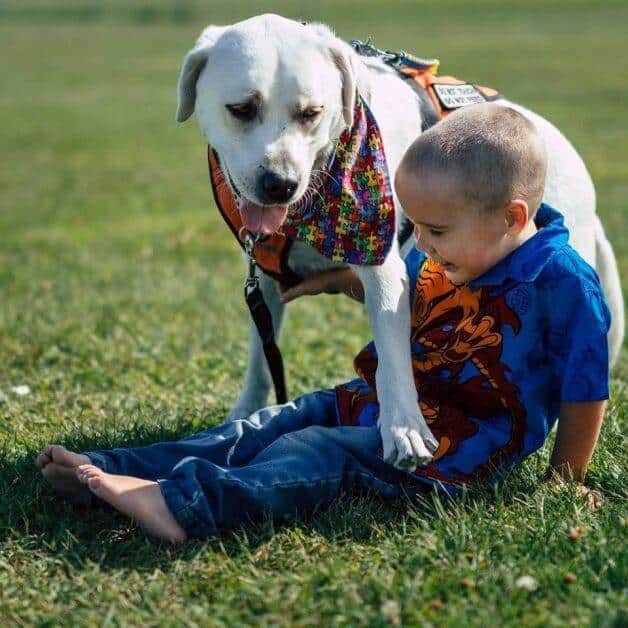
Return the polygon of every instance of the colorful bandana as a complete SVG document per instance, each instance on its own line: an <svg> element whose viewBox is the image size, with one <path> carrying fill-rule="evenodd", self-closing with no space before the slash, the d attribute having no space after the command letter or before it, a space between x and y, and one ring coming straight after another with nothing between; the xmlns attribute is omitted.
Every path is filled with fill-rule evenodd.
<svg viewBox="0 0 628 628"><path fill-rule="evenodd" d="M333 261L358 265L378 265L383 263L391 247L395 234L395 215L392 191L381 134L372 113L362 98L357 94L354 110L354 121L351 129L345 129L340 138L328 170L324 185L315 192L311 202L303 207L290 210L281 230L287 237L305 242Z"/></svg>

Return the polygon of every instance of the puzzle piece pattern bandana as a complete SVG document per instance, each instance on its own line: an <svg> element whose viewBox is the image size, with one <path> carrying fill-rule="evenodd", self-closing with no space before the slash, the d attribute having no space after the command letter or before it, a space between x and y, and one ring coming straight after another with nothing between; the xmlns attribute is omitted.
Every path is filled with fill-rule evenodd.
<svg viewBox="0 0 628 628"><path fill-rule="evenodd" d="M372 113L362 98L358 94L354 109L354 121L352 127L344 131L339 140L323 186L304 207L291 209L280 231L288 237L302 241L314 247L323 255L334 261L358 265L378 265L383 263L392 245L395 234L395 215L392 189L381 134Z"/></svg>

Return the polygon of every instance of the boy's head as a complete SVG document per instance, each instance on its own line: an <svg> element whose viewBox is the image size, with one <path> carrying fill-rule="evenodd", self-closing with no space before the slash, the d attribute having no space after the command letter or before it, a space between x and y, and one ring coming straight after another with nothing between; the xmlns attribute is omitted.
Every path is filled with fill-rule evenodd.
<svg viewBox="0 0 628 628"><path fill-rule="evenodd" d="M511 108L487 103L461 108L421 135L407 150L397 171L395 185L397 194L406 214L416 224L417 247L442 265L449 279L457 284L479 277L535 233L533 217L541 201L545 184L546 158L544 144L531 122Z"/></svg>

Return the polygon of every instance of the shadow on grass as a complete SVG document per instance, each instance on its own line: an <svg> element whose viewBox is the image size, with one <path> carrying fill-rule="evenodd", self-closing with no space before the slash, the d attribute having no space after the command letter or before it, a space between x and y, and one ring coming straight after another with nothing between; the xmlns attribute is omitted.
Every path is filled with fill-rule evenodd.
<svg viewBox="0 0 628 628"><path fill-rule="evenodd" d="M102 570L126 568L137 571L168 570L179 560L186 561L213 554L233 558L255 552L258 547L271 541L278 532L290 534L291 530L305 529L335 544L354 542L370 545L378 542L378 529L402 534L405 524L419 521L428 528L436 519L475 516L517 502L530 502L539 488L539 479L546 465L553 441L552 435L541 452L529 458L522 467L505 475L494 488L477 488L456 499L428 495L390 501L375 495L341 495L325 510L286 521L273 521L269 515L237 530L223 532L219 537L201 541L191 541L177 548L154 544L126 518L110 509L77 509L56 495L33 464L43 442L29 445L17 455L13 444L0 445L0 549L3 557L22 554L27 559L40 555L54 561L60 560L78 569L95 562ZM177 417L159 418L151 425L143 411L134 416L134 423L111 428L100 434L69 433L57 441L75 451L146 445L156 442L174 440L216 424L216 413L214 408L208 415L191 419ZM625 500L625 438L622 427L626 414L626 386L615 381L612 400L601 433L598 448L588 475L587 484L601 490L605 501L620 503ZM571 497L567 495L556 499L569 501ZM150 411L150 420L155 421L154 411Z"/></svg>
<svg viewBox="0 0 628 628"><path fill-rule="evenodd" d="M173 560L193 560L201 551L222 554L232 558L252 551L272 539L278 529L305 527L328 540L341 543L349 540L364 543L375 542L373 529L395 527L409 515L427 520L442 516L448 509L461 507L461 501L427 495L390 501L373 494L343 495L334 500L330 507L307 516L277 521L267 515L239 529L223 532L219 537L202 541L192 541L175 548L153 543L125 517L111 509L76 507L59 497L43 479L33 463L39 449L34 448L14 458L3 454L0 459L0 542L5 548L14 547L17 551L62 558L76 568L96 562L103 569L130 568L141 571L151 571L158 567L167 570ZM176 425L145 426L140 424L127 427L123 433L92 436L71 433L58 442L75 451L147 445L155 442L173 440L198 430L198 425L179 421ZM495 498L489 489L476 492L474 499L486 500L486 507Z"/></svg>

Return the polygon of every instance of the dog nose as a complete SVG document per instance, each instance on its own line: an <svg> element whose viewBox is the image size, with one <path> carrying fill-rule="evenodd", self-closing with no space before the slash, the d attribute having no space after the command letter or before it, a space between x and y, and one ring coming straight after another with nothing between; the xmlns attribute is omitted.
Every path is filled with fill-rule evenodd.
<svg viewBox="0 0 628 628"><path fill-rule="evenodd" d="M282 177L272 172L266 172L262 177L262 187L264 192L270 201L278 203L285 203L292 197L298 185L298 181L291 179Z"/></svg>

